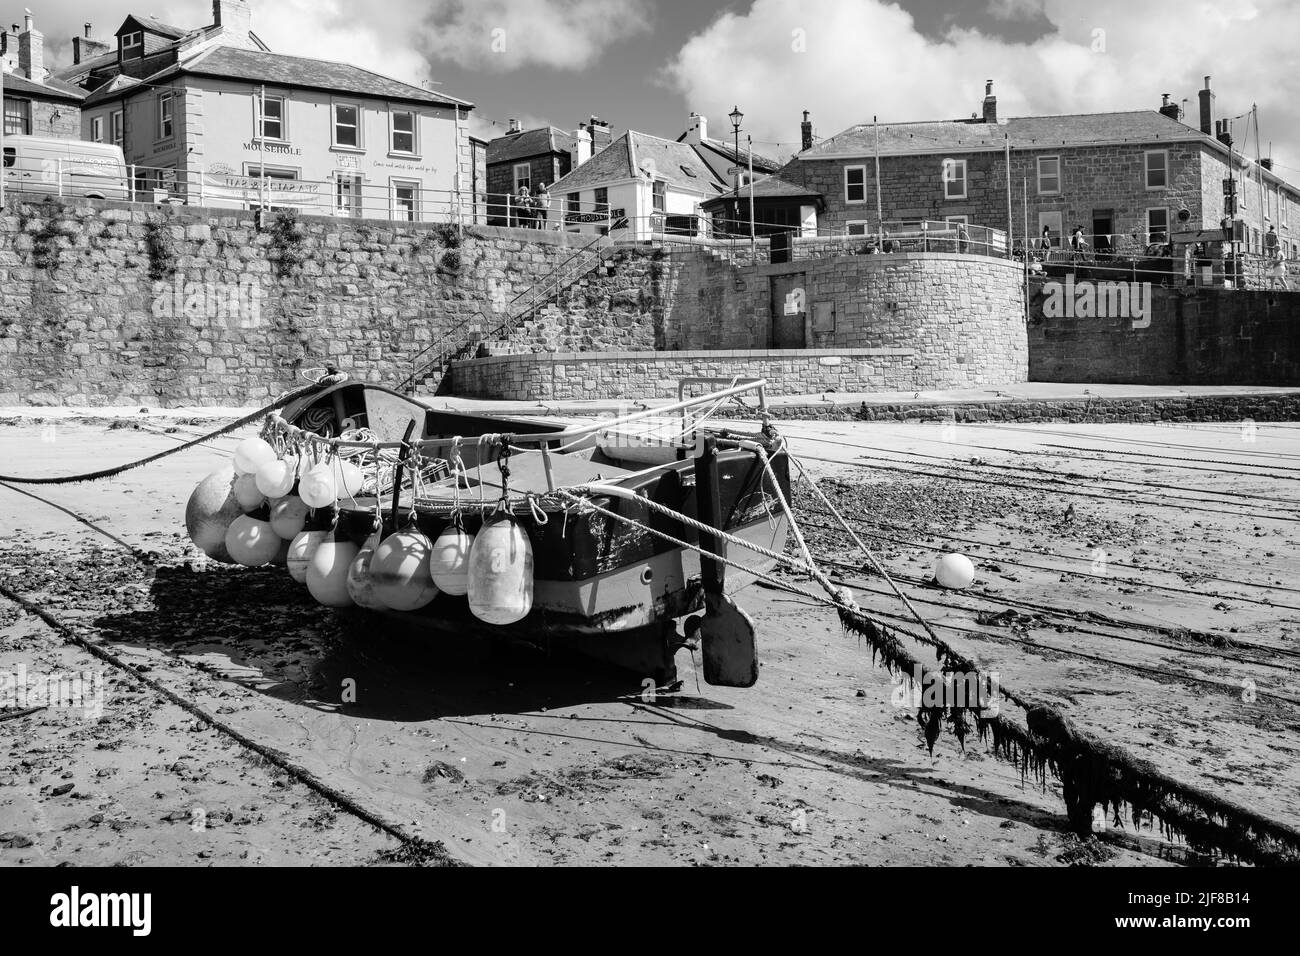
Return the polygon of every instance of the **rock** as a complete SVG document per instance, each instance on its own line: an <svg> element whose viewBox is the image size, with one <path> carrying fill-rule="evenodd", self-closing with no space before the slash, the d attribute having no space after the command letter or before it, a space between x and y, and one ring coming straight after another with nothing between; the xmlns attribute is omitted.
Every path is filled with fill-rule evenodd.
<svg viewBox="0 0 1300 956"><path fill-rule="evenodd" d="M25 835L12 832L7 832L0 835L0 847L21 849L33 846L33 842L31 838Z"/></svg>
<svg viewBox="0 0 1300 956"><path fill-rule="evenodd" d="M51 796L57 797L68 793L72 791L76 783L67 783L54 787L51 791Z"/></svg>

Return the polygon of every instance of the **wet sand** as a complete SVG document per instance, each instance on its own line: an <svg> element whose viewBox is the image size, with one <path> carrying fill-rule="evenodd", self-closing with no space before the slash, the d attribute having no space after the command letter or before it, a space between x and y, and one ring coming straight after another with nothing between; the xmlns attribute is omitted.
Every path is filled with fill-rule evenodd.
<svg viewBox="0 0 1300 956"><path fill-rule="evenodd" d="M748 588L741 601L760 623L761 679L750 691L709 687L681 654L682 691L645 700L636 678L537 653L400 635L371 617L322 609L280 569L234 569L207 561L184 538L183 505L193 485L228 455L233 438L103 482L0 490L10 529L0 549L0 581L197 707L279 754L404 833L443 843L454 859L473 864L1161 864L1198 861L1152 832L1110 827L1086 844L1067 834L1058 784L1039 785L974 742L942 737L931 756L898 689L825 609L774 589ZM780 422L798 455L847 461L865 456L896 471L809 460L836 500L895 527L868 539L939 632L1014 687L1052 700L1084 725L1178 775L1284 821L1298 818L1300 712L1295 653L1300 594L1227 583L1220 578L1297 586L1300 429L1260 425L1250 441L1225 426L950 426ZM110 864L389 863L398 844L113 667L104 665L10 602L0 600L0 670L105 672L102 716L55 707L0 722L0 865ZM0 458L13 473L54 474L87 470L155 451L205 430L204 423L150 420L140 429L95 422L19 420L0 428ZM906 615L838 535L812 528L813 549L849 565L838 572L868 610ZM961 595L923 587L938 547L959 547L978 561L977 584ZM986 543L976 547L925 536L935 531ZM815 442L814 437L871 446L885 452ZM1051 469L1065 478L996 466Z"/></svg>

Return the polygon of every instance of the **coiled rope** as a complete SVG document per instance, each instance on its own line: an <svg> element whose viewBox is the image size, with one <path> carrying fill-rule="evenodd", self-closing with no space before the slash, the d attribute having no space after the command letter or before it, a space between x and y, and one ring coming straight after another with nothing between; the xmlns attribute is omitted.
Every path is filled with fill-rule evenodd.
<svg viewBox="0 0 1300 956"><path fill-rule="evenodd" d="M161 460L242 428L289 404L337 381L327 376L320 380L290 391L272 403L218 429L174 447L132 462L97 471L68 476L33 477L4 475L0 474L0 482L24 485L58 485L85 482L114 477L127 471Z"/></svg>

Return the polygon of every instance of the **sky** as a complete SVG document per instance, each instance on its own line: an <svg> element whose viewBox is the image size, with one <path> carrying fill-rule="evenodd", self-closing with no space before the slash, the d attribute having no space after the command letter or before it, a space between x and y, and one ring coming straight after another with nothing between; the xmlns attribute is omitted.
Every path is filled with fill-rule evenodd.
<svg viewBox="0 0 1300 956"><path fill-rule="evenodd" d="M879 116L882 122L958 118L980 110L985 81L992 78L1000 116L1155 109L1166 91L1197 117L1197 94L1207 73L1217 94L1216 117L1236 117L1258 106L1261 155L1273 155L1278 173L1300 184L1300 76L1293 59L1294 39L1300 35L1300 2L1290 0L1020 0L732 0L252 0L254 30L274 51L350 62L417 84L422 83L476 103L476 131L489 137L503 132L512 117L527 128L548 123L570 130L595 114L613 125L673 138L686 129L691 111L705 115L713 137L731 139L730 110L739 105L756 151L783 160L797 150L802 110L809 110L818 138ZM70 37L89 19L97 36L110 37L128 13L150 14L184 28L212 22L210 0L28 0L54 63L71 61ZM3 19L20 23L23 9L6 0ZM1232 126L1239 144L1247 130L1241 118Z"/></svg>

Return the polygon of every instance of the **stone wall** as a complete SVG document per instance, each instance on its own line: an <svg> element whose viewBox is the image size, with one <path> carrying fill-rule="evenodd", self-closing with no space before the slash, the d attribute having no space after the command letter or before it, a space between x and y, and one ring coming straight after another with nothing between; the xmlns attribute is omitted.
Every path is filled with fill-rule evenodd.
<svg viewBox="0 0 1300 956"><path fill-rule="evenodd" d="M92 200L29 202L10 196L0 213L0 404L241 405L265 400L302 382L299 372L331 363L363 380L395 384L411 371L411 358L432 344L458 342L496 328L515 295L529 288L590 238L479 226L468 229L458 247L456 232L436 225L307 217L284 229L275 218L260 232L249 212L191 207L152 208Z"/></svg>
<svg viewBox="0 0 1300 956"><path fill-rule="evenodd" d="M457 395L489 399L556 401L598 398L677 398L678 381L696 375L730 380L734 377L767 379L770 394L839 393L910 389L914 380L912 349L879 349L807 349L746 351L710 350L587 353L579 352L482 357L453 363L450 372Z"/></svg>
<svg viewBox="0 0 1300 956"><path fill-rule="evenodd" d="M1258 292L1152 287L1149 326L1129 318L1046 316L1045 282L1036 279L1031 286L1029 337L1030 357L1029 380L1043 382L1205 385L1300 385L1300 292Z"/></svg>

